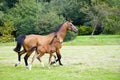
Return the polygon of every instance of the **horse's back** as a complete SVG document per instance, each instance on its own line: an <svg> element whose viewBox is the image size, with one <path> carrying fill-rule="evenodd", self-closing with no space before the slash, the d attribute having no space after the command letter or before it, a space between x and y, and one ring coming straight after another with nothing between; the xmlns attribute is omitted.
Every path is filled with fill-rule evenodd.
<svg viewBox="0 0 120 80"><path fill-rule="evenodd" d="M44 45L48 45L51 41L54 36L54 33L47 35L37 35L33 34L29 35L26 35L26 37L24 41L24 46L28 51L29 49L30 48L36 46L40 45L38 46Z"/></svg>

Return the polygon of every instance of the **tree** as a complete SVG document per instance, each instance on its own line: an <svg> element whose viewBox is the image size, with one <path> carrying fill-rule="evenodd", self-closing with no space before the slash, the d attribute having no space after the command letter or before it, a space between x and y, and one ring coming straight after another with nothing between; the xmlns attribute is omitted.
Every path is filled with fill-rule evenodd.
<svg viewBox="0 0 120 80"><path fill-rule="evenodd" d="M13 22L9 21L5 21L3 26L1 27L0 28L0 32L1 30L0 34L1 34L0 38L0 42L4 42L13 41L12 31L13 32L15 30L13 26Z"/></svg>

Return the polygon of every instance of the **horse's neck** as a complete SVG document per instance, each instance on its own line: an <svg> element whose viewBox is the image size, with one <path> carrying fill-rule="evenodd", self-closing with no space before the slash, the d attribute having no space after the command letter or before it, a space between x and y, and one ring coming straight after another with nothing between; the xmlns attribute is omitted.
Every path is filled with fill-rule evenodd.
<svg viewBox="0 0 120 80"><path fill-rule="evenodd" d="M65 26L64 24L58 31L57 34L58 39L59 37L60 42L64 42L63 41L66 35L67 31L66 27Z"/></svg>

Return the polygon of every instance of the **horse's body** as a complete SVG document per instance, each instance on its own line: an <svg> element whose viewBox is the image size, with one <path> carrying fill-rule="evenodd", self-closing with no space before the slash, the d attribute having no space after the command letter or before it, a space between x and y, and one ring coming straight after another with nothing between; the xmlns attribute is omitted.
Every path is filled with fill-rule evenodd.
<svg viewBox="0 0 120 80"><path fill-rule="evenodd" d="M27 35L24 41L24 44L23 45L27 52L31 47L38 45L40 46L43 45L43 46L46 45L50 44L50 43L53 38L55 33L50 33L52 34L42 36L40 35Z"/></svg>
<svg viewBox="0 0 120 80"><path fill-rule="evenodd" d="M59 42L62 43L65 37L68 30L70 30L74 32L77 32L78 31L76 27L69 21L67 21L61 25L55 32L51 33L48 35L43 35L45 36L41 35L28 35L24 36L26 35L20 36L18 37L17 41L17 45L15 49L13 50L17 52L18 52L18 61L15 66L18 66L16 65L20 64L21 59L21 55L25 53L26 52L27 52L24 58L26 67L28 67L28 61L27 63L28 58L34 50L32 50L30 49L36 46L40 46L39 50L41 48L42 50L42 48L47 46L50 45L51 41L54 39L54 35L55 37L56 35L58 40L59 38ZM60 50L58 49L54 52L56 52L58 59L55 61L59 61L59 64L62 65L61 60L60 62L61 57ZM24 49L21 51L20 52L21 47L22 45Z"/></svg>

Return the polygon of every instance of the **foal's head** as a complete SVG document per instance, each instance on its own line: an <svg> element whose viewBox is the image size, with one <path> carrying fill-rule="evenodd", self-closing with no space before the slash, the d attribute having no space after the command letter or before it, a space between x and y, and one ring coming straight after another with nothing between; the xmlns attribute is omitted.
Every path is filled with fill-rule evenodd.
<svg viewBox="0 0 120 80"><path fill-rule="evenodd" d="M78 29L73 25L71 21L66 21L67 29L76 33L78 32Z"/></svg>

